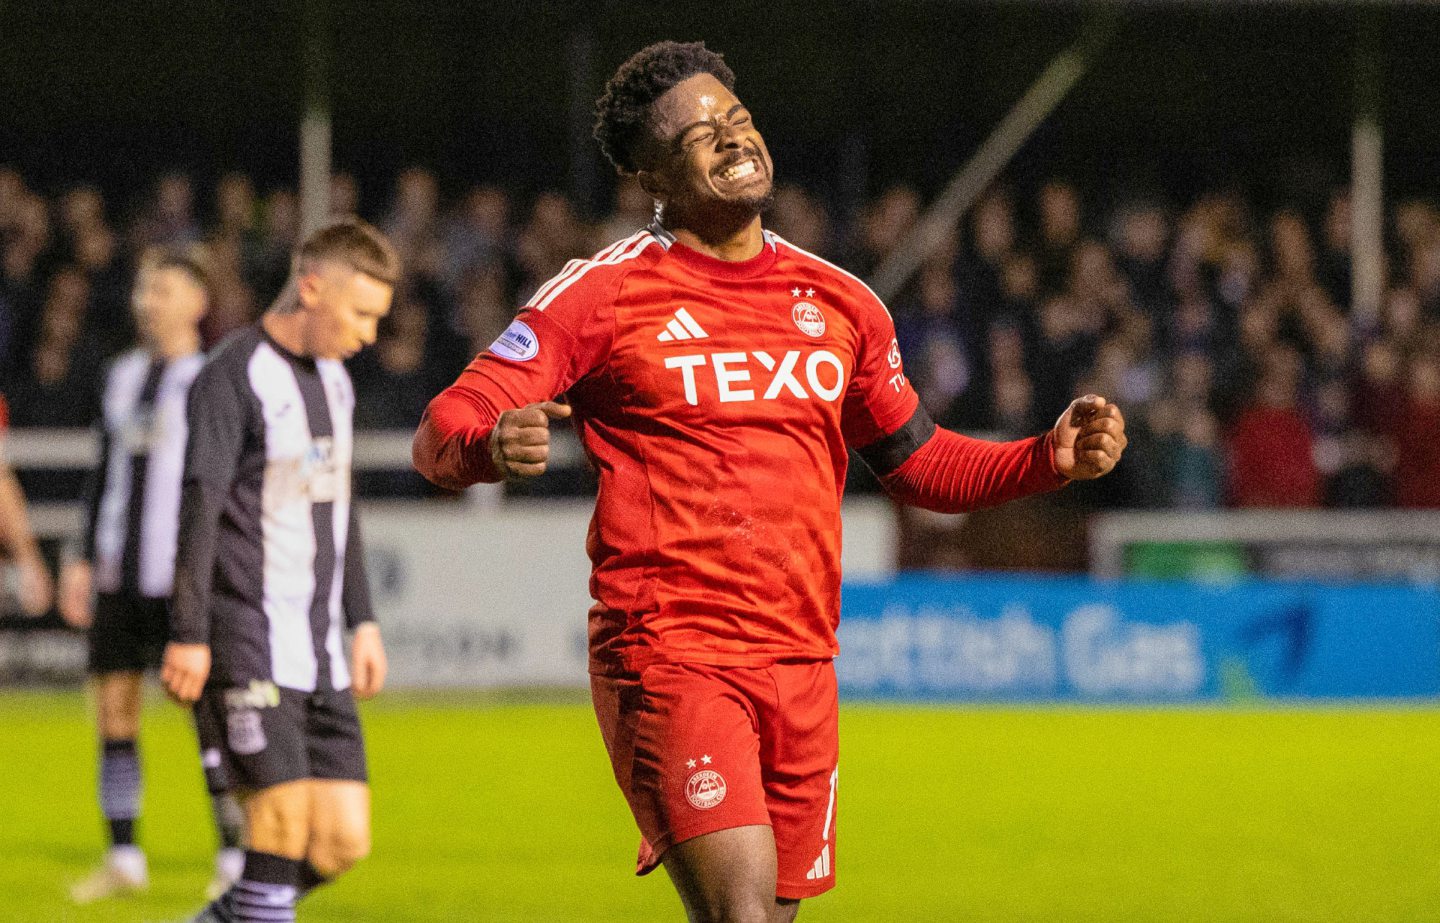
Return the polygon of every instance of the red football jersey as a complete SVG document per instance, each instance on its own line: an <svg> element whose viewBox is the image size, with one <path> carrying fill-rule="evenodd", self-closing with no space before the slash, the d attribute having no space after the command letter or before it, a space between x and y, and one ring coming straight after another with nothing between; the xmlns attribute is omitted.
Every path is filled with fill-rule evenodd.
<svg viewBox="0 0 1440 923"><path fill-rule="evenodd" d="M654 226L568 268L537 291L506 332L468 366L450 392L492 424L500 411L567 394L584 448L598 473L599 491L587 547L593 564L590 630L592 672L635 671L662 660L757 667L785 659L827 659L835 655L841 576L841 502L850 446L865 446L901 428L917 410L918 398L904 375L891 317L876 296L857 278L765 231L762 253L745 262L718 261L685 246ZM484 464L485 446L471 444L475 464Z"/></svg>

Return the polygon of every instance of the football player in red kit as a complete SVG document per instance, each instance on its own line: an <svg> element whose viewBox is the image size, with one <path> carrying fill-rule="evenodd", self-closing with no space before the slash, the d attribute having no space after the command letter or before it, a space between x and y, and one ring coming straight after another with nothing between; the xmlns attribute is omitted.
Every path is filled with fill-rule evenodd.
<svg viewBox="0 0 1440 923"><path fill-rule="evenodd" d="M898 501L947 512L974 509L1106 474L1127 442L1120 410L1097 396L1080 397L1043 436L1009 443L981 442L935 427L907 380L888 310L859 279L763 229L760 218L773 188L772 160L723 60L700 44L663 42L638 52L616 72L598 104L597 139L621 173L634 175L657 202L656 223L565 270L537 291L506 332L431 404L415 438L415 466L435 483L451 488L543 473L548 455L548 422L572 415L600 485L587 548L593 563L589 658L595 709L614 771L643 835L640 872L663 862L693 920L792 920L800 900L834 886L838 763L835 657L840 597L841 503L849 448L854 448Z"/></svg>

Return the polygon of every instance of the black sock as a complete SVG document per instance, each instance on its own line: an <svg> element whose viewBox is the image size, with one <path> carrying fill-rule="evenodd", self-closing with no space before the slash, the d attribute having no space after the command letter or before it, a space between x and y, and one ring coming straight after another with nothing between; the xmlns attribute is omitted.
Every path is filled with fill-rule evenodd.
<svg viewBox="0 0 1440 923"><path fill-rule="evenodd" d="M102 812L107 821L112 846L134 845L141 794L141 782L137 740L132 738L103 740L100 759L99 796Z"/></svg>
<svg viewBox="0 0 1440 923"><path fill-rule="evenodd" d="M227 791L211 792L212 811L220 842L221 848L243 848L244 832L244 813L234 795Z"/></svg>
<svg viewBox="0 0 1440 923"><path fill-rule="evenodd" d="M307 861L303 861L300 867L298 880L299 894L302 897L331 881L331 878L322 874Z"/></svg>
<svg viewBox="0 0 1440 923"><path fill-rule="evenodd" d="M107 821L112 846L129 846L135 844L135 820L131 818L112 818Z"/></svg>
<svg viewBox="0 0 1440 923"><path fill-rule="evenodd" d="M213 905L220 918L244 923L294 923L294 912L301 861L253 850L246 850L244 871L240 880Z"/></svg>

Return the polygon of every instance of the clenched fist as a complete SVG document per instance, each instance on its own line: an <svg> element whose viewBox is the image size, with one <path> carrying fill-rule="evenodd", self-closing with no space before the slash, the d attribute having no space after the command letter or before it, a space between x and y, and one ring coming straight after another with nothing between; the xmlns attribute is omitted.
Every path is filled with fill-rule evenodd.
<svg viewBox="0 0 1440 923"><path fill-rule="evenodd" d="M1109 473L1120 459L1127 444L1124 419L1118 407L1095 395L1087 395L1075 400L1060 417L1054 427L1054 463L1058 474L1073 481L1094 479Z"/></svg>
<svg viewBox="0 0 1440 923"><path fill-rule="evenodd" d="M550 446L549 424L551 420L568 418L572 412L571 406L552 401L546 401L507 411L501 413L489 439L491 459L497 471L508 478L529 478L538 476L546 470Z"/></svg>

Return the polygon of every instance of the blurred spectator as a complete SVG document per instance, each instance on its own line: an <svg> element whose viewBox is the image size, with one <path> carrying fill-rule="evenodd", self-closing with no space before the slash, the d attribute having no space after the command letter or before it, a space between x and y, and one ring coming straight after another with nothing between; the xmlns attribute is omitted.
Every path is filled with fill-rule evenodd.
<svg viewBox="0 0 1440 923"><path fill-rule="evenodd" d="M505 269L501 263L476 264L464 273L460 281L453 326L466 346L467 359L485 350L509 324L516 311L516 304L511 296Z"/></svg>
<svg viewBox="0 0 1440 923"><path fill-rule="evenodd" d="M1173 300L1166 264L1170 239L1170 229L1166 214L1160 206L1150 203L1135 203L1121 207L1111 233L1116 253L1115 264L1127 284L1130 295L1137 307L1156 325L1163 325Z"/></svg>
<svg viewBox="0 0 1440 923"><path fill-rule="evenodd" d="M853 271L865 276L873 272L890 252L903 238L919 217L921 204L918 193L910 186L891 186L866 208L859 221L859 234L848 261Z"/></svg>
<svg viewBox="0 0 1440 923"><path fill-rule="evenodd" d="M1038 254L1041 284L1053 290L1064 285L1066 275L1071 271L1071 252L1082 234L1082 216L1079 195L1071 184L1057 179L1046 182L1039 192L1037 206L1039 223Z"/></svg>
<svg viewBox="0 0 1440 923"><path fill-rule="evenodd" d="M1096 317L1069 296L1062 293L1047 298L1040 306L1035 338L1027 350L1027 365L1033 388L1035 407L1044 416L1054 407L1056 414L1073 399L1078 381L1092 366L1099 344L1100 327Z"/></svg>
<svg viewBox="0 0 1440 923"><path fill-rule="evenodd" d="M239 276L248 278L261 271L264 264L265 246L261 235L256 193L249 177L236 171L223 175L216 186L214 220L208 237L213 249L223 251L224 257L211 253L212 259L223 259L227 268Z"/></svg>
<svg viewBox="0 0 1440 923"><path fill-rule="evenodd" d="M643 190L635 176L621 177L616 186L614 208L610 216L605 219L598 231L598 244L602 246L628 237L652 222L655 216L655 201ZM771 212L772 218L779 211L780 195L777 191L776 200L777 208ZM785 234L776 227L777 233Z"/></svg>
<svg viewBox="0 0 1440 923"><path fill-rule="evenodd" d="M1395 482L1396 501L1399 506L1413 508L1440 508L1440 452L1436 446L1436 434L1440 432L1440 358L1433 354L1421 354L1412 358L1407 372L1403 411L1395 416L1393 435L1397 458Z"/></svg>
<svg viewBox="0 0 1440 923"><path fill-rule="evenodd" d="M1031 379L1025 367L1025 341L1020 327L1006 319L992 326L989 337L992 375L992 415L990 426L1006 438L1019 438L1036 429L1037 416L1034 412L1034 394Z"/></svg>
<svg viewBox="0 0 1440 923"><path fill-rule="evenodd" d="M501 190L492 186L477 186L468 191L448 221L443 236L444 259L443 274L447 286L456 298L468 274L495 266L501 266L508 261L511 205L508 196ZM625 236L635 231L633 227Z"/></svg>
<svg viewBox="0 0 1440 923"><path fill-rule="evenodd" d="M102 360L101 351L87 334L85 321L91 286L84 272L72 265L56 272L50 281L39 319L35 343L27 364L7 391L12 421L19 426L86 426L92 422L98 411L99 368Z"/></svg>
<svg viewBox="0 0 1440 923"><path fill-rule="evenodd" d="M1311 507L1319 505L1321 498L1320 474L1315 465L1312 435L1297 406L1302 367L1299 355L1287 346L1273 346L1264 357L1255 394L1231 428L1228 441L1229 496L1232 504L1239 507Z"/></svg>
<svg viewBox="0 0 1440 923"><path fill-rule="evenodd" d="M582 224L569 200L557 192L546 192L538 196L533 204L527 221L517 236L515 251L521 275L520 291L523 302L548 280L560 272L570 259L585 258L594 253L595 241L591 230Z"/></svg>
<svg viewBox="0 0 1440 923"><path fill-rule="evenodd" d="M770 229L796 247L826 257L833 254L833 244L829 217L821 203L799 187L792 185L782 185L776 190L774 201L766 220Z"/></svg>
<svg viewBox="0 0 1440 923"><path fill-rule="evenodd" d="M948 266L932 262L924 266L914 288L914 298L896 310L897 337L906 360L907 373L927 410L940 425L955 428L984 425L985 417L977 405L982 403L971 391L976 375L976 345L965 340L958 314L959 302L957 281Z"/></svg>
<svg viewBox="0 0 1440 923"><path fill-rule="evenodd" d="M298 240L300 222L299 201L293 191L282 188L273 191L266 197L262 211L260 257L249 279L256 299L263 306L267 306L275 300L288 279L292 252ZM212 304L210 316L217 314L217 305Z"/></svg>
<svg viewBox="0 0 1440 923"><path fill-rule="evenodd" d="M414 430L430 399L455 378L469 357L456 354L454 340L431 337L431 311L410 286L402 286L396 293L390 313L382 320L376 344L350 361L356 392L364 397L355 403L354 420L356 428ZM416 472L408 469L366 472L360 477L366 491L391 496L429 496L437 492Z"/></svg>
<svg viewBox="0 0 1440 923"><path fill-rule="evenodd" d="M439 236L439 192L437 180L431 171L418 167L410 167L402 172L396 180L393 198L381 226L395 246L407 273L413 276L423 276L430 280L439 280L443 270L444 258Z"/></svg>
<svg viewBox="0 0 1440 923"><path fill-rule="evenodd" d="M360 427L391 429L414 429L428 402L459 370L454 368L448 377L431 360L429 345L429 311L408 287L397 293L390 312L383 321L374 348L358 355L352 362L357 393L366 397L355 406L355 426Z"/></svg>
<svg viewBox="0 0 1440 923"><path fill-rule="evenodd" d="M163 174L155 185L151 199L144 207L132 231L131 242L134 252L139 253L155 246L182 246L198 242L202 236L193 212L194 204L193 184L189 176L179 171Z"/></svg>

